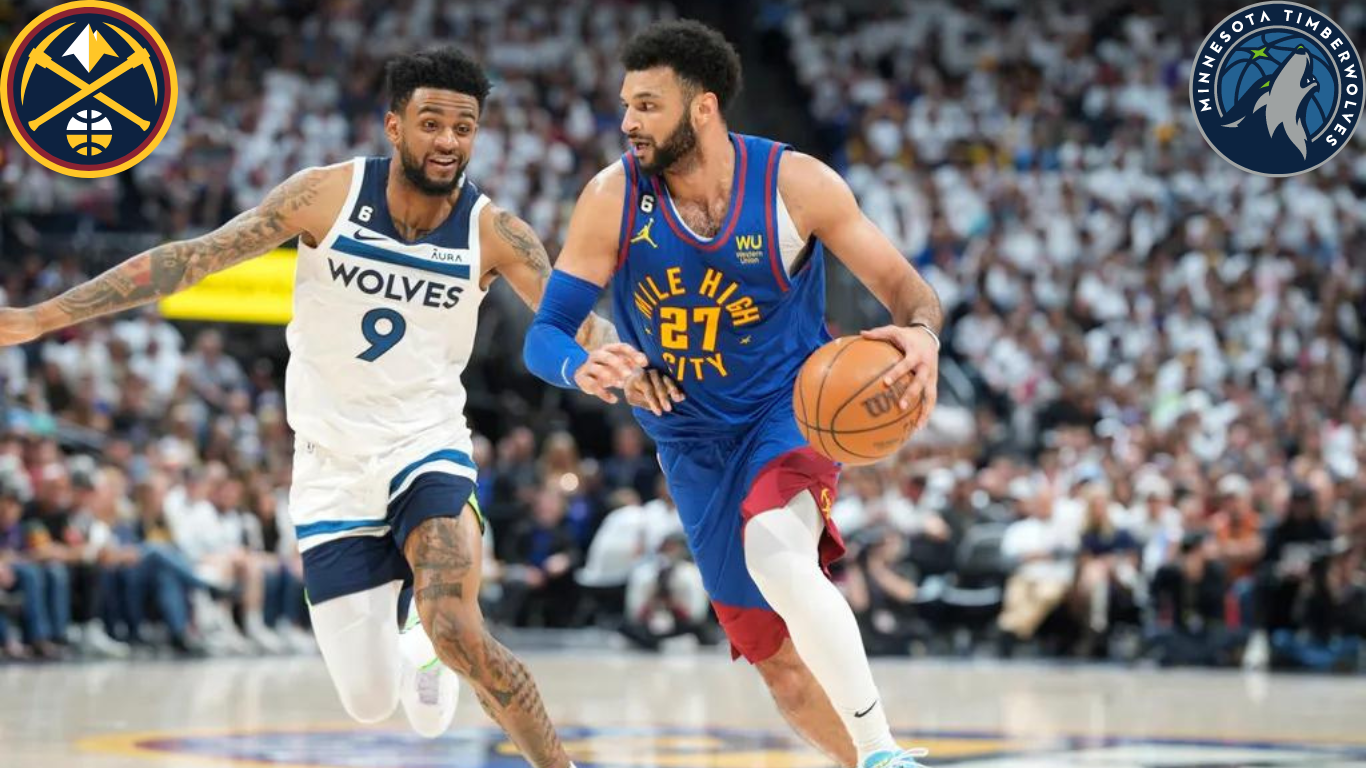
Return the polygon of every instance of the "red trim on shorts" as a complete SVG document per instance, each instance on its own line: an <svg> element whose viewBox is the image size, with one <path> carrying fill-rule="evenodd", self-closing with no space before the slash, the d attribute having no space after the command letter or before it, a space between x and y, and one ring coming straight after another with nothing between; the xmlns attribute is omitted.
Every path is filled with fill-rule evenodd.
<svg viewBox="0 0 1366 768"><path fill-rule="evenodd" d="M750 491L741 504L742 517L747 522L761 513L786 506L790 500L803 491L810 491L822 515L825 527L819 546L820 566L828 571L828 566L843 557L846 548L841 534L829 514L836 497L839 469L837 464L808 446L790 451L775 458L762 468L753 481Z"/></svg>
<svg viewBox="0 0 1366 768"><path fill-rule="evenodd" d="M829 513L835 499L839 468L834 462L807 446L784 453L771 461L761 469L751 485L751 490L741 504L741 515L746 522L763 513L786 506L791 499L803 491L811 491L822 513L825 527L818 549L821 568L829 576L829 566L845 554L845 544ZM766 608L739 608L712 602L719 619L731 643L733 659L744 658L752 664L761 663L776 654L790 634L786 623L776 612Z"/></svg>
<svg viewBox="0 0 1366 768"><path fill-rule="evenodd" d="M786 624L776 612L765 608L737 608L712 601L722 627L730 641L732 661L744 657L750 664L758 664L769 659L779 651L783 643L790 635Z"/></svg>

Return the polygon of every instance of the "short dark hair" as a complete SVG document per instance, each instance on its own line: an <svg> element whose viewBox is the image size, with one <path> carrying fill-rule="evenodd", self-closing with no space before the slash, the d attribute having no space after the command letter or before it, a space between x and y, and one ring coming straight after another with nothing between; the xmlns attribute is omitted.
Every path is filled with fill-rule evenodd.
<svg viewBox="0 0 1366 768"><path fill-rule="evenodd" d="M386 88L390 96L390 109L395 112L401 112L416 89L425 87L452 91L476 98L481 111L492 86L482 66L463 52L453 47L443 47L397 57L387 62L385 70Z"/></svg>
<svg viewBox="0 0 1366 768"><path fill-rule="evenodd" d="M719 31L694 20L656 22L634 36L624 45L619 59L628 72L640 71L662 66L670 67L686 85L715 93L723 113L741 89L741 62L738 53Z"/></svg>

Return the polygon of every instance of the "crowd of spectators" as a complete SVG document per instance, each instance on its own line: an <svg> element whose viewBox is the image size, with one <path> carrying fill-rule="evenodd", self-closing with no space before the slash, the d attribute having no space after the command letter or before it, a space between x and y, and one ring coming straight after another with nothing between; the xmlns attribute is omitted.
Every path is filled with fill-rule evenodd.
<svg viewBox="0 0 1366 768"><path fill-rule="evenodd" d="M822 146L874 218L938 289L947 313L943 370L960 396L943 398L931 425L892 462L845 471L834 515L852 546L837 577L876 653L985 652L1150 658L1161 662L1355 668L1366 620L1366 272L1359 263L1366 217L1363 136L1317 172L1281 181L1241 173L1209 150L1191 121L1184 87L1193 50L1220 12L1116 3L923 2L888 4L773 2L762 17L786 39L791 65ZM292 446L280 394L279 357L218 329L170 324L149 310L68 330L21 349L0 350L0 637L6 656L125 655L138 645L195 654L311 650L286 497ZM499 202L525 217L556 252L571 201L591 174L621 151L613 51L628 32L671 9L643 3L397 1L389 4L148 1L137 9L165 35L181 67L182 110L161 149L130 173L97 182L51 175L8 144L0 177L3 303L25 304L69 288L92 270L77 257L48 259L32 249L52 229L189 233L224 222L295 168L383 151L380 62L429 39L456 39L491 66L496 81L470 171ZM490 517L485 598L496 623L542 627L611 625L647 649L679 634L714 643L717 631L650 446L624 415L544 390L506 357L483 353L468 374L482 505ZM525 309L494 301L480 331L487 350L491 332L516 343ZM1329 10L1359 40L1366 14L1352 3ZM4 7L19 24L37 5L22 2Z"/></svg>
<svg viewBox="0 0 1366 768"><path fill-rule="evenodd" d="M1216 3L924 2L870 5L788 2L769 5L768 22L782 31L822 140L868 212L937 288L948 316L945 357L969 379L976 403L971 415L942 419L918 460L847 473L852 488L836 510L847 529L867 528L849 595L868 613L868 632L902 648L926 615L977 618L999 598L1004 608L993 618L1005 651L1045 630L1058 651L1088 654L1143 649L1166 661L1212 663L1353 665L1366 620L1366 376L1366 276L1359 255L1366 244L1366 134L1315 173L1279 180L1243 173L1211 151L1191 119L1187 88L1193 56L1206 32L1235 7ZM1366 5L1335 2L1323 10L1360 38ZM1113 644L1116 627L1132 629L1138 642ZM982 569L1002 576L998 596Z"/></svg>
<svg viewBox="0 0 1366 768"><path fill-rule="evenodd" d="M224 353L221 331L201 328L188 342L181 330L150 308L68 329L32 344L0 351L0 656L18 659L88 655L125 657L140 647L190 654L312 652L298 554L287 503L294 438L285 424L281 388L268 360L241 360ZM494 621L517 626L578 628L608 617L643 617L686 596L690 628L707 633L708 604L680 539L681 527L646 441L635 425L624 424L614 431L610 456L584 459L574 438L564 430L538 436L529 427L513 427L495 443L476 434L473 457L481 468L478 495L488 519L485 599ZM41 292L12 274L5 292L26 302Z"/></svg>

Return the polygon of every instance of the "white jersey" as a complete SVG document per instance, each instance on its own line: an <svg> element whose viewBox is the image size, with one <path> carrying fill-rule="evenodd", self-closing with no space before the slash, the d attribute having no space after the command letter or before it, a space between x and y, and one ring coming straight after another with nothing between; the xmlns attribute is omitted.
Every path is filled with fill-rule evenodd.
<svg viewBox="0 0 1366 768"><path fill-rule="evenodd" d="M436 229L413 243L401 240L393 224L385 198L390 158L355 158L349 194L340 215L316 247L299 244L293 319L286 330L290 354L286 385L289 423L304 444L314 444L331 454L361 458L453 448L470 451L470 437L464 414L466 395L461 376L472 353L479 307L483 298L479 216L489 201L472 182L463 179L457 203L448 218Z"/></svg>

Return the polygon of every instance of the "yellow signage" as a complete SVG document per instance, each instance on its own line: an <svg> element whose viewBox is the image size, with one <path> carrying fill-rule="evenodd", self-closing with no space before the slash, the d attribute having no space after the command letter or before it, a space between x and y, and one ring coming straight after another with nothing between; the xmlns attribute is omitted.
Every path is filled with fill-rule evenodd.
<svg viewBox="0 0 1366 768"><path fill-rule="evenodd" d="M207 277L198 285L160 301L162 315L170 319L283 325L292 319L292 305L297 253L291 249L277 249L269 253Z"/></svg>

